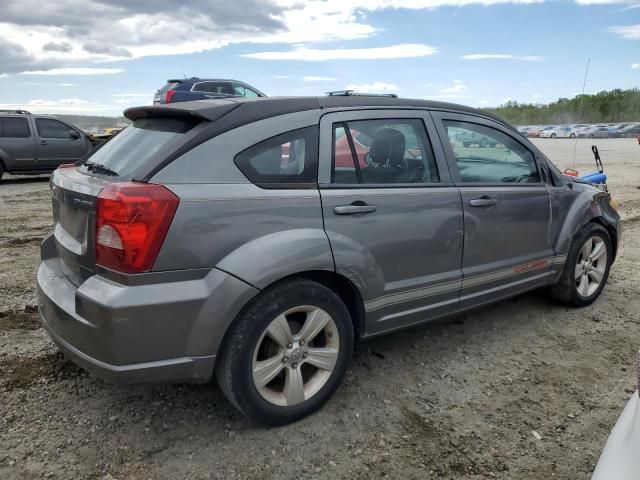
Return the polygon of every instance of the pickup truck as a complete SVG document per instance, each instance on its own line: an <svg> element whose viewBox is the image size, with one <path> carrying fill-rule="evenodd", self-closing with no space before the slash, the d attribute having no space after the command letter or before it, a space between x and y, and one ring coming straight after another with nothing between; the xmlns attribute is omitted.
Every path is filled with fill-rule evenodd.
<svg viewBox="0 0 640 480"><path fill-rule="evenodd" d="M0 180L5 172L13 174L37 174L48 173L57 168L60 164L76 162L93 148L93 143L88 135L79 129L54 117L43 115L33 115L23 110L0 110Z"/></svg>

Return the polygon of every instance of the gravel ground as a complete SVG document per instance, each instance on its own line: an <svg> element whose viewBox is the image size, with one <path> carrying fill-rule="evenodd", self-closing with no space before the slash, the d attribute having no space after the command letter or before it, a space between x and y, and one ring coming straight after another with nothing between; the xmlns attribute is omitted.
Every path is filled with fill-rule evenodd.
<svg viewBox="0 0 640 480"><path fill-rule="evenodd" d="M5 178L0 186L0 479L55 478L122 479L225 478L327 478L336 479L395 478L508 479L589 478L612 426L634 388L633 356L640 345L640 306L638 260L640 249L640 146L632 139L598 140L612 192L620 200L626 221L622 247L601 300L578 311L553 305L543 291L530 293L478 311L361 344L343 386L321 412L293 425L269 430L245 420L230 407L215 384L199 385L115 387L93 378L58 355L36 320L35 275L40 240L52 228L47 178ZM574 140L536 140L543 150L563 168L572 165ZM583 173L592 169L589 139L577 143L577 166Z"/></svg>

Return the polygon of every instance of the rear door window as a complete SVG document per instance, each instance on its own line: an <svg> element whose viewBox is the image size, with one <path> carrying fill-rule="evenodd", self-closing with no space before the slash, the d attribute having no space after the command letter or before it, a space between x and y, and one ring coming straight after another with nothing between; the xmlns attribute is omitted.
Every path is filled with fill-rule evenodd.
<svg viewBox="0 0 640 480"><path fill-rule="evenodd" d="M209 93L217 94L232 95L236 95L230 83L228 82L202 82L194 84L193 91Z"/></svg>
<svg viewBox="0 0 640 480"><path fill-rule="evenodd" d="M423 122L417 119L378 119L353 121L334 124L333 129L334 144L333 149L333 158L332 183L345 184L413 184L438 183L440 180L433 153Z"/></svg>
<svg viewBox="0 0 640 480"><path fill-rule="evenodd" d="M0 137L7 138L29 138L31 134L27 118L16 118L6 117L4 118L0 118Z"/></svg>
<svg viewBox="0 0 640 480"><path fill-rule="evenodd" d="M146 118L138 119L94 152L88 160L89 163L100 164L114 171L120 176L129 176L146 162L157 152L171 141L178 139L190 130L195 124L191 121L173 118Z"/></svg>

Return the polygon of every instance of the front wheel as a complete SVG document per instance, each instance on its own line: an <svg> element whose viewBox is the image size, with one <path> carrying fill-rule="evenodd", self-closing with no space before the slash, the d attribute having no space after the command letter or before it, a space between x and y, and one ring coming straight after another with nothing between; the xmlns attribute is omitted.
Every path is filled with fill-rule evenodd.
<svg viewBox="0 0 640 480"><path fill-rule="evenodd" d="M551 136L552 139L555 139L556 138L556 134L554 133L552 133Z"/></svg>
<svg viewBox="0 0 640 480"><path fill-rule="evenodd" d="M263 293L241 314L224 346L216 368L217 379L225 395L240 412L261 423L276 426L294 422L318 410L333 394L343 379L353 351L353 328L348 309L333 291L315 282L307 280L293 280L281 284Z"/></svg>
<svg viewBox="0 0 640 480"><path fill-rule="evenodd" d="M573 133L571 133L570 136L571 139L573 139L577 136Z"/></svg>
<svg viewBox="0 0 640 480"><path fill-rule="evenodd" d="M572 243L562 275L559 281L551 290L552 296L563 303L571 306L582 307L593 303L600 295L607 281L613 257L612 245L608 231L601 225L590 223L581 230Z"/></svg>

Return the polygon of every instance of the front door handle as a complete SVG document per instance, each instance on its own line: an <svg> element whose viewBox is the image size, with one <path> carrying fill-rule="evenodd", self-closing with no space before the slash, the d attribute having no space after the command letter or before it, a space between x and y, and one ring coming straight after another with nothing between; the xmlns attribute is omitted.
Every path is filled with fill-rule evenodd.
<svg viewBox="0 0 640 480"><path fill-rule="evenodd" d="M491 198L487 196L482 196L481 198L475 199L470 200L469 205L473 207L487 207L495 205L498 201L495 199Z"/></svg>
<svg viewBox="0 0 640 480"><path fill-rule="evenodd" d="M351 204L349 205L342 205L334 207L334 213L338 215L346 215L362 213L368 213L375 212L378 207L371 205Z"/></svg>
<svg viewBox="0 0 640 480"><path fill-rule="evenodd" d="M39 143L41 145L46 145L49 143L45 140L40 140Z"/></svg>

